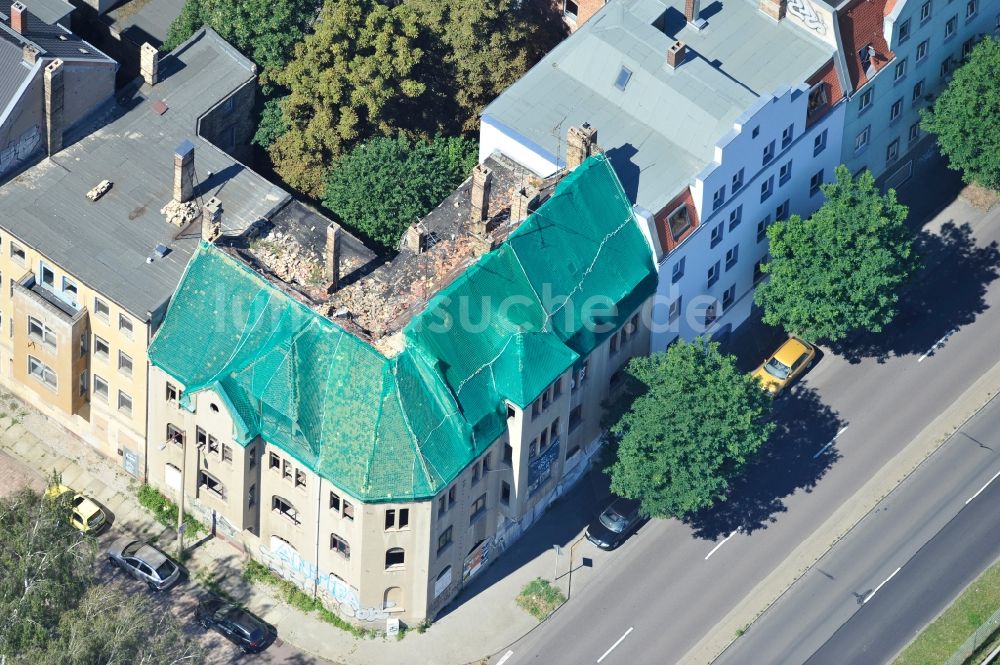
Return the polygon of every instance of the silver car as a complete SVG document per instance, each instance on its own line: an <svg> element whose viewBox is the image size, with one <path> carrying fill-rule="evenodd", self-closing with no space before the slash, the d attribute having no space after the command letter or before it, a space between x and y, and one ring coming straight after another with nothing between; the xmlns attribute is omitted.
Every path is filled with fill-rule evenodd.
<svg viewBox="0 0 1000 665"><path fill-rule="evenodd" d="M150 545L128 536L117 539L109 548L107 554L108 562L126 571L138 580L146 582L149 587L155 591L162 591L176 582L180 575L180 568L161 551Z"/></svg>

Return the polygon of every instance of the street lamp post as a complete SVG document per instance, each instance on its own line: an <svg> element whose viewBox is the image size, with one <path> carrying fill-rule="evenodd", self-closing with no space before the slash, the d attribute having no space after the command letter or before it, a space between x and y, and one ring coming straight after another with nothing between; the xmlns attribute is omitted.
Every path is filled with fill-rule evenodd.
<svg viewBox="0 0 1000 665"><path fill-rule="evenodd" d="M568 579L567 594L567 599L571 597L572 575L573 570L574 554L575 547L581 543L585 538L581 536L570 546L569 567Z"/></svg>

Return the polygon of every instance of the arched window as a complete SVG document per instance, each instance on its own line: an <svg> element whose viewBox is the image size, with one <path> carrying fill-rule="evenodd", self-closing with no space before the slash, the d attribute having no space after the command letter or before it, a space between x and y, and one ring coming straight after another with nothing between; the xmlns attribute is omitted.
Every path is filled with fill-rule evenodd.
<svg viewBox="0 0 1000 665"><path fill-rule="evenodd" d="M400 567L404 565L405 554L403 549L398 547L392 548L386 551L385 562L385 569Z"/></svg>
<svg viewBox="0 0 1000 665"><path fill-rule="evenodd" d="M390 587L385 590L383 600L383 609L401 611L402 609L402 589L399 587Z"/></svg>

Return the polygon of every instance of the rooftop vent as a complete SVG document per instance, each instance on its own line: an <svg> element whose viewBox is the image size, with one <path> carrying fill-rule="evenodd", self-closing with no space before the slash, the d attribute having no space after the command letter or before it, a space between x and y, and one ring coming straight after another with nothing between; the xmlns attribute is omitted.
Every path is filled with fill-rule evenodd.
<svg viewBox="0 0 1000 665"><path fill-rule="evenodd" d="M155 246L154 251L155 255L159 258L164 258L170 251L166 245L162 243L159 243Z"/></svg>

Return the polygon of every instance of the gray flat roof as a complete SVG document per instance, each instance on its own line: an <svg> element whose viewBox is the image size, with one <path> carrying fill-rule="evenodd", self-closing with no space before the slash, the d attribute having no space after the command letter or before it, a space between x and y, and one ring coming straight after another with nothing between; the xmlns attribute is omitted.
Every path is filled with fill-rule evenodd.
<svg viewBox="0 0 1000 665"><path fill-rule="evenodd" d="M184 0L130 0L106 13L102 19L118 33L125 34L135 43L149 42L158 47L165 41L170 25L181 12L185 3Z"/></svg>
<svg viewBox="0 0 1000 665"><path fill-rule="evenodd" d="M760 12L751 0L729 0L702 6L707 26L700 31L687 24L683 16L684 0L612 0L570 37L565 40L483 111L483 118L493 120L564 160L566 130L587 121L598 129L598 141L616 169L631 199L656 213L713 158L715 143L730 130L735 119L761 97L785 86L800 83L831 58L834 48L784 21L777 23ZM667 49L678 39L688 45L687 59L674 71L665 65ZM630 72L623 90L615 85L624 68Z"/></svg>
<svg viewBox="0 0 1000 665"><path fill-rule="evenodd" d="M79 130L83 137L58 154L23 173L0 189L0 226L140 319L170 298L201 235L198 221L187 232L167 222L159 210L172 198L174 150L186 139L195 145L196 195L202 202L215 195L222 200L224 233L236 236L289 201L289 195L196 134L197 118L232 90L254 77L252 65L208 28L196 34L162 62L160 70L166 78L155 87L130 88L89 127ZM112 180L114 187L97 202L88 201L84 194L104 179ZM156 258L153 250L159 242L171 249L164 258ZM154 100L164 100L168 108L161 116L152 106Z"/></svg>
<svg viewBox="0 0 1000 665"><path fill-rule="evenodd" d="M74 7L71 3L66 0L20 0L28 8L29 12L37 16L46 23L53 24L59 22L72 12Z"/></svg>

